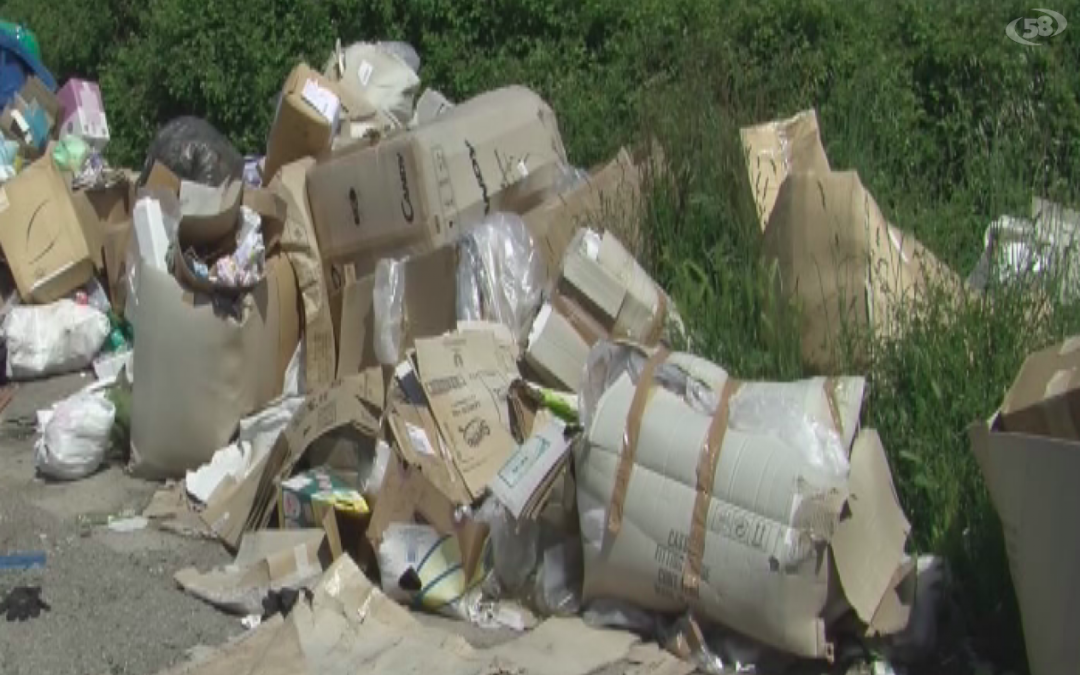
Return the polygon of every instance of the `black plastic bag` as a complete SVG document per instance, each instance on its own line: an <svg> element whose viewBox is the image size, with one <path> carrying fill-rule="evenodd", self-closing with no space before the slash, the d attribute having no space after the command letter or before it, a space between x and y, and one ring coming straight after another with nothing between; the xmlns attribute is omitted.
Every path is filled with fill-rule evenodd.
<svg viewBox="0 0 1080 675"><path fill-rule="evenodd" d="M243 177L244 163L243 157L227 138L209 123L201 118L186 116L173 119L160 129L150 147L139 183L144 184L154 163L161 162L180 178L212 186L220 185L230 178L239 180Z"/></svg>

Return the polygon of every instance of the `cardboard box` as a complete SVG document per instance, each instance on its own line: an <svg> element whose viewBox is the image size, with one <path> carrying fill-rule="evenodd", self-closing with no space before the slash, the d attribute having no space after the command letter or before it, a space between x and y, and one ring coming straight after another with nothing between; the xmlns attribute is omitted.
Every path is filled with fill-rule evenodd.
<svg viewBox="0 0 1080 675"><path fill-rule="evenodd" d="M599 231L610 229L634 250L638 250L638 236L641 172L628 151L624 147L612 161L591 174L586 182L560 194L551 197L522 216L543 258L550 279L557 277L567 249L580 228L589 227Z"/></svg>
<svg viewBox="0 0 1080 675"><path fill-rule="evenodd" d="M828 372L837 358L842 330L872 332L877 335L894 335L898 327L897 313L915 306L931 287L939 286L960 296L964 289L958 277L912 236L889 224L856 172L791 173L781 186L764 237L763 247L766 258L778 262L780 291L800 305L803 360L820 371Z"/></svg>
<svg viewBox="0 0 1080 675"><path fill-rule="evenodd" d="M183 287L171 274L141 264L133 320L139 334L134 351L134 367L141 375L134 384L132 410L132 469L137 475L153 478L177 478L209 461L215 451L228 444L240 420L282 394L285 370L298 343L300 329L295 275L286 259L274 255L267 261L266 276L253 291L242 296L231 308L235 314L224 312L212 298Z"/></svg>
<svg viewBox="0 0 1080 675"><path fill-rule="evenodd" d="M751 188L757 208L761 227L764 232L771 215L782 183L790 173L798 171L829 172L830 166L820 136L816 111L812 109L798 113L791 118L773 121L740 130L740 137L744 147Z"/></svg>
<svg viewBox="0 0 1080 675"><path fill-rule="evenodd" d="M350 518L359 519L369 514L368 506L361 493L347 482L325 468L317 468L293 476L282 482L278 499L278 525L284 529L301 529L318 527L331 512Z"/></svg>
<svg viewBox="0 0 1080 675"><path fill-rule="evenodd" d="M1080 492L1076 488L1076 478L1080 473L1080 443L1072 436L1061 438L1010 432L1003 428L1001 415L997 415L988 422L975 423L969 430L972 450L978 461L990 495L1002 522L1011 575L1021 614L1029 668L1032 675L1069 675L1080 672L1080 646L1070 629L1080 618L1080 607L1073 591L1076 571L1080 565L1080 537L1075 526L1075 515L1080 509Z"/></svg>
<svg viewBox="0 0 1080 675"><path fill-rule="evenodd" d="M466 229L479 223L485 215L501 210L520 210L549 193L559 175L555 168L565 163L566 157L553 111L534 93L522 87L510 87L483 94L444 113L428 125L388 139L372 147L350 147L313 166L308 177L308 195L321 250L327 265L354 264L357 279L372 272L379 257L405 253L423 253L454 240Z"/></svg>
<svg viewBox="0 0 1080 675"><path fill-rule="evenodd" d="M300 62L286 79L267 143L265 162L262 171L264 182L270 182L282 166L305 157L313 157L328 150L339 123L341 111L341 98L337 87L326 78L305 64Z"/></svg>
<svg viewBox="0 0 1080 675"><path fill-rule="evenodd" d="M231 547L237 546L244 532L265 528L274 511L279 485L293 474L293 470L314 441L333 429L350 426L366 436L376 437L380 430L379 417L383 408L385 392L380 370L373 370L336 381L329 386L310 394L284 430L265 459L250 472L245 480L217 490L202 514L203 519L213 532Z"/></svg>
<svg viewBox="0 0 1080 675"><path fill-rule="evenodd" d="M95 226L87 228L87 237L91 253L98 268L104 270L110 299L114 310L122 314L125 302L126 285L122 283L126 269L126 251L132 232L132 218L135 195L134 185L126 179L106 187L82 190L75 193L75 201Z"/></svg>
<svg viewBox="0 0 1080 675"><path fill-rule="evenodd" d="M94 259L86 237L87 224L82 219L66 183L49 156L30 165L0 189L0 242L23 301L34 303L50 303L65 296L88 281L94 274Z"/></svg>
<svg viewBox="0 0 1080 675"><path fill-rule="evenodd" d="M1001 428L1010 433L1052 437L1067 440L1080 441L1080 425L1076 424L1080 417L1080 335L1028 356L1001 406L1000 417Z"/></svg>
<svg viewBox="0 0 1080 675"><path fill-rule="evenodd" d="M110 139L110 135L100 89L98 83L72 78L59 90L57 97L62 108L60 130L60 135L75 135L80 137L96 150L102 151Z"/></svg>
<svg viewBox="0 0 1080 675"><path fill-rule="evenodd" d="M584 599L611 598L628 601L645 610L678 613L690 610L779 649L807 658L832 658L833 648L827 637L826 608L840 596L875 633L895 623L884 605L893 593L909 527L896 498L883 448L875 431L857 431L864 384L861 378L815 379L791 383L737 383L716 365L686 354L670 354L664 367L662 352L633 367L640 375L635 383L625 368L591 375L615 382L590 404L596 412L584 440L575 450L578 504L585 557ZM835 431L841 453L851 448L849 477L826 473L806 455L805 443L798 440L811 423ZM683 395L657 383L674 381L674 373L658 374L656 369L676 366L712 389L718 404L709 415L687 404ZM792 415L769 414L794 404L799 407Z"/></svg>

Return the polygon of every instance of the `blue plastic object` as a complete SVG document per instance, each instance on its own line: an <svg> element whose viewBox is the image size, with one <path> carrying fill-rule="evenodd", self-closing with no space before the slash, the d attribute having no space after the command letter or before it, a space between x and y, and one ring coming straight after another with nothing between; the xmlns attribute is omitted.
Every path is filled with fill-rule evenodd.
<svg viewBox="0 0 1080 675"><path fill-rule="evenodd" d="M16 39L10 35L0 32L0 107L5 106L22 87L30 76L37 76L48 89L54 93L58 89L55 79L42 62L38 59Z"/></svg>
<svg viewBox="0 0 1080 675"><path fill-rule="evenodd" d="M36 568L44 568L46 565L46 554L42 550L37 552L23 553L0 556L0 571L9 570L26 570Z"/></svg>

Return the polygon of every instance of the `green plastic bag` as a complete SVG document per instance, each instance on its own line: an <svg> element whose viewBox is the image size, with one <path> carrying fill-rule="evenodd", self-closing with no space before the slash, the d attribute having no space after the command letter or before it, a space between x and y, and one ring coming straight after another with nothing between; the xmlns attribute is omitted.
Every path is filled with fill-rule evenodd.
<svg viewBox="0 0 1080 675"><path fill-rule="evenodd" d="M66 135L54 147L52 155L54 161L61 170L77 172L82 168L90 152L90 148L81 137L73 135Z"/></svg>

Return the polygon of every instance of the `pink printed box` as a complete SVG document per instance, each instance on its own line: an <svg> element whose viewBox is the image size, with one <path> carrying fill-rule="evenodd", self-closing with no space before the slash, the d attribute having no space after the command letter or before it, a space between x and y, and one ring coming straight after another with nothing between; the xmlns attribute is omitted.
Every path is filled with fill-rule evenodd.
<svg viewBox="0 0 1080 675"><path fill-rule="evenodd" d="M66 82L57 95L62 108L62 122L60 126L60 136L69 135L79 135L92 147L99 151L103 150L110 138L102 97L99 87L96 83L72 78Z"/></svg>

